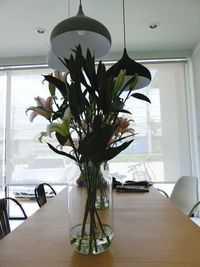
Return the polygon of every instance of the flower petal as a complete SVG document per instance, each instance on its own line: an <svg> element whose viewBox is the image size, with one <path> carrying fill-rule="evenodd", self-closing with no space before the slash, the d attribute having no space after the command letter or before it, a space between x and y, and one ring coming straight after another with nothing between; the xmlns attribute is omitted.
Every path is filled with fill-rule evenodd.
<svg viewBox="0 0 200 267"><path fill-rule="evenodd" d="M45 102L45 108L50 111L53 111L52 105L53 105L52 97L48 97Z"/></svg>
<svg viewBox="0 0 200 267"><path fill-rule="evenodd" d="M42 138L47 136L47 133L45 132L41 132L39 138L38 139L41 144L42 142Z"/></svg>
<svg viewBox="0 0 200 267"><path fill-rule="evenodd" d="M29 118L30 122L33 122L34 118L38 115L37 113L33 111L30 115Z"/></svg>
<svg viewBox="0 0 200 267"><path fill-rule="evenodd" d="M39 97L36 97L34 98L37 103L37 106L41 107L45 107L45 99L41 97L37 96Z"/></svg>
<svg viewBox="0 0 200 267"><path fill-rule="evenodd" d="M49 120L51 117L51 112L41 107L31 107L27 109L26 112L26 113L30 110L34 111L31 113L31 114L31 121L33 116L33 119L38 115L42 116ZM32 114L33 113L37 114L36 115Z"/></svg>
<svg viewBox="0 0 200 267"><path fill-rule="evenodd" d="M47 131L46 131L49 136L52 137L51 134L52 132L56 132L65 137L66 135L65 128L64 130L63 124L56 123L52 123L47 126Z"/></svg>

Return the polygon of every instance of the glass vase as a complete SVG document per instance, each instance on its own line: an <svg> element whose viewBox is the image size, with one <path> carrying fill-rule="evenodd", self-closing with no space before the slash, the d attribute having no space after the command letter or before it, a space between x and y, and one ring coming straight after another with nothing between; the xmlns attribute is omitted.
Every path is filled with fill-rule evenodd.
<svg viewBox="0 0 200 267"><path fill-rule="evenodd" d="M81 187L76 184L76 179L68 185L68 206L70 230L70 241L73 248L77 251L84 254L98 254L104 252L111 244L113 236L112 209L112 179L105 167L105 163L103 164L88 162L79 164L82 182L83 182Z"/></svg>

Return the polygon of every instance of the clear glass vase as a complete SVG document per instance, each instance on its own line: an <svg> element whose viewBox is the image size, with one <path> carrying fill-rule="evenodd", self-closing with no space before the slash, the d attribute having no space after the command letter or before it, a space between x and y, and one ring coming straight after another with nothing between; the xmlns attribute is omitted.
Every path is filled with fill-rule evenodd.
<svg viewBox="0 0 200 267"><path fill-rule="evenodd" d="M70 242L74 249L81 253L94 255L101 253L107 249L111 244L113 236L112 209L112 179L105 167L105 164L98 164L91 162L85 162L79 165L79 166L83 183L81 187L77 186L76 180L68 185L68 209L69 213L70 235Z"/></svg>

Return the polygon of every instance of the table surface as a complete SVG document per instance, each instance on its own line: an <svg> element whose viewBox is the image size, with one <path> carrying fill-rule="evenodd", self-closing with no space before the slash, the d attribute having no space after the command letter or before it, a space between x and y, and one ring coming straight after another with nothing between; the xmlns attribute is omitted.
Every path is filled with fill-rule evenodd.
<svg viewBox="0 0 200 267"><path fill-rule="evenodd" d="M200 267L200 229L187 217L174 207L170 200L165 199L159 192L152 188L149 193L113 193L114 207L113 211L114 221L114 237L111 247L105 252L101 254L93 256L80 254L70 246L68 234L67 201L67 190L65 189L41 208L11 233L0 241L0 267L69 267L101 267L185 267Z"/></svg>

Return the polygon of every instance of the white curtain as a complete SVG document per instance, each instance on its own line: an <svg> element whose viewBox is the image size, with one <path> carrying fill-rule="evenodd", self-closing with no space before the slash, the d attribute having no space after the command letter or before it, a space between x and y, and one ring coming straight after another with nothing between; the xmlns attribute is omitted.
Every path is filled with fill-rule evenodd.
<svg viewBox="0 0 200 267"><path fill-rule="evenodd" d="M192 117L191 107L188 103L188 95L190 92L186 87L186 81L185 68L188 62L166 62L149 64L145 64L152 74L152 81L149 87L138 91L145 94L151 99L151 104L133 98L127 103L127 107L133 114L134 122L132 125L136 132L135 139L131 146L121 153L109 163L110 173L118 179L126 180L130 179L139 180L147 179L156 182L174 182L182 175L189 175L193 174L193 168L191 162L191 127L188 114ZM34 97L40 96L45 98L49 95L48 92L47 84L42 84L43 74L51 73L51 70L45 69L24 69L20 70L13 70L7 71L7 77L3 76L7 81L6 123L6 182L8 185L15 184L33 184L32 172L28 172L31 162L39 158L50 158L56 156L48 147L46 144L39 143L38 139L40 132L45 130L47 121L38 116L32 124L25 112L27 107L35 105ZM44 180L53 184L59 184L64 183L60 175L50 175L51 169L44 175L38 166L36 184ZM76 172L72 167L68 173L68 178ZM72 162L66 162L67 166Z"/></svg>
<svg viewBox="0 0 200 267"><path fill-rule="evenodd" d="M188 110L188 101L185 76L185 68L186 62L164 62L155 64L146 64L152 75L152 81L149 87L139 90L149 97L152 103L150 105L141 101L132 99L128 104L128 107L132 112L135 121L134 126L137 134L131 149L129 148L111 162L110 168L114 176L118 177L124 180L131 179L139 180L146 179L156 182L175 182L181 175L192 175L190 136L190 132L188 118L188 114L192 117L191 110Z"/></svg>

